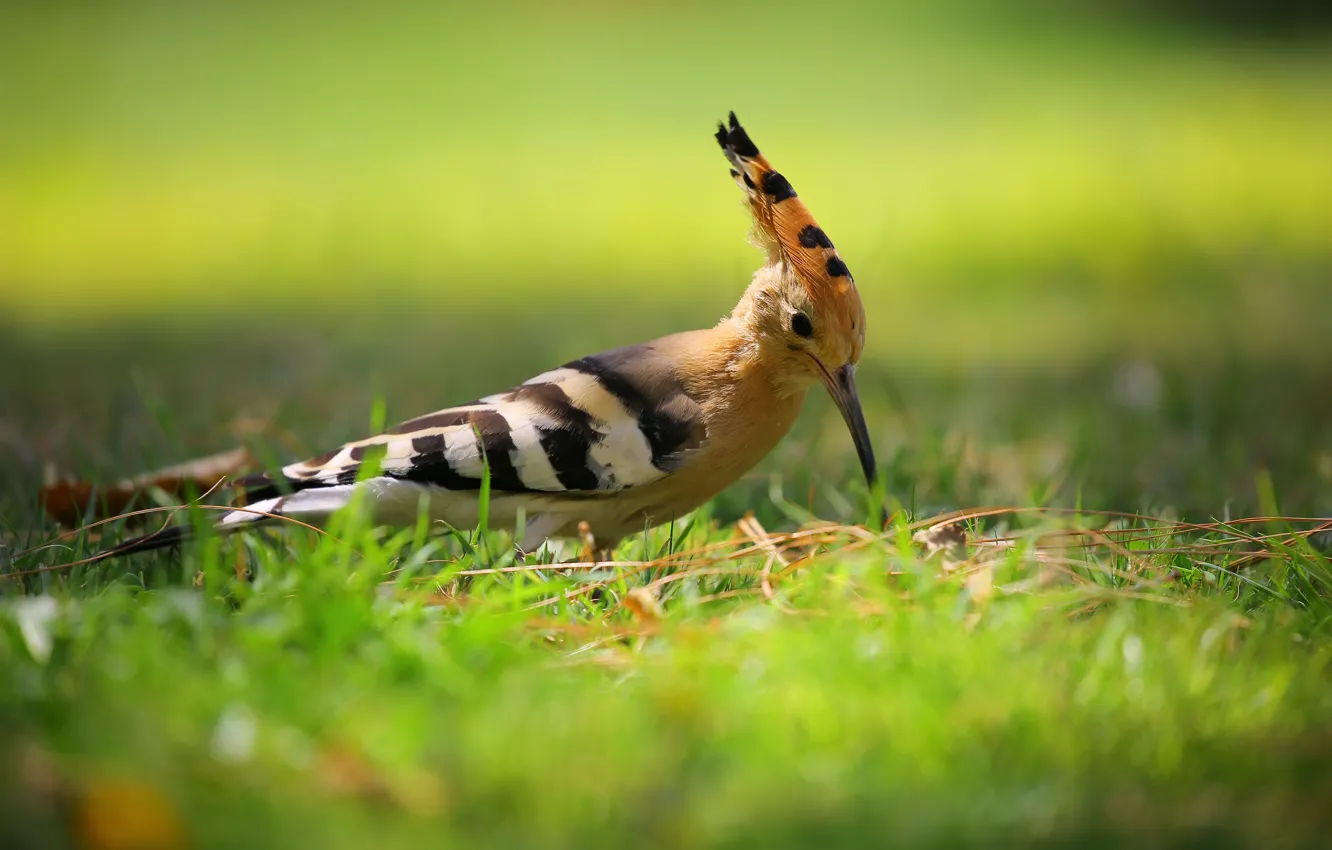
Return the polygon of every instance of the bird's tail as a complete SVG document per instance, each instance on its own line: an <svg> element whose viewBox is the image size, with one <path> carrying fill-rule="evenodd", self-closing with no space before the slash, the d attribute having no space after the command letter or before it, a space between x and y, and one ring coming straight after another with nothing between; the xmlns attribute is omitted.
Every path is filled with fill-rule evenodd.
<svg viewBox="0 0 1332 850"><path fill-rule="evenodd" d="M225 534L270 518L267 514L281 505L282 495L297 488L299 483L288 480L279 473L259 473L238 479L231 486L239 493L239 502L246 506L232 510L212 526L216 532ZM95 555L97 561L180 546L193 538L195 530L190 526L167 526L154 532L121 542Z"/></svg>
<svg viewBox="0 0 1332 850"><path fill-rule="evenodd" d="M769 256L769 262L789 264L806 287L817 292L841 293L854 284L850 273L829 239L785 177L772 167L731 111L728 124L719 124L715 137L731 165L731 175L746 193L755 224L754 237Z"/></svg>
<svg viewBox="0 0 1332 850"><path fill-rule="evenodd" d="M319 522L351 503L359 485L355 483L341 484L328 484L311 480L292 479L283 473L267 473L244 478L235 483L243 492L240 506L232 507L219 506L226 511L212 527L214 533L224 535L247 528L271 524L285 520L309 527L311 522ZM177 546L191 539L194 531L191 526L169 526L158 531L120 543L94 556L98 560Z"/></svg>
<svg viewBox="0 0 1332 850"><path fill-rule="evenodd" d="M100 552L95 556L96 560L111 559L134 554L179 546L191 538L192 530L190 526L167 526L155 532L121 542Z"/></svg>

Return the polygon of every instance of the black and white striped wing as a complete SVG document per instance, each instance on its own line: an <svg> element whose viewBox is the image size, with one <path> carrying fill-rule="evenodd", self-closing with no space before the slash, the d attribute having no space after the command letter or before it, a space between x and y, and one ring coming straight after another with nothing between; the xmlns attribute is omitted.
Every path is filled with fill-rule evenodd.
<svg viewBox="0 0 1332 850"><path fill-rule="evenodd" d="M488 468L493 496L538 495L543 503L529 519L523 546L529 549L568 519L559 513L542 514L552 500L606 497L665 478L704 444L707 434L699 406L680 386L668 361L651 343L584 358L543 374L510 391L410 420L380 435L345 445L336 451L237 482L244 492L246 506L227 513L217 526L224 532L257 523L271 516L319 517L347 505L362 478L384 517L415 517L423 487L441 497L445 515L455 506L464 521L473 521L475 506L466 492L479 490ZM128 541L103 554L117 556L175 545L188 536L188 527L176 526Z"/></svg>
<svg viewBox="0 0 1332 850"><path fill-rule="evenodd" d="M351 484L361 477L365 464L376 463L379 475L454 491L478 490L488 466L492 492L603 495L660 480L679 466L707 438L699 407L668 370L656 369L649 346L637 346L583 358L538 376L509 391L404 422L381 435L348 444L335 452L287 466L255 495L285 487L294 490Z"/></svg>

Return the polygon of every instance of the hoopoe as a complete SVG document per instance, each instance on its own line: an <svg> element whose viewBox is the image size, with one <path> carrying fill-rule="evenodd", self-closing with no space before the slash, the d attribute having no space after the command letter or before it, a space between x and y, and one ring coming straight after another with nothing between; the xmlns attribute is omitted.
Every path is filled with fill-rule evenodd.
<svg viewBox="0 0 1332 850"><path fill-rule="evenodd" d="M787 180L769 164L732 113L715 134L752 213L754 240L768 255L731 314L714 326L588 356L541 374L508 391L420 417L322 455L239 481L249 503L224 515L216 529L229 532L288 517L316 523L349 503L357 490L365 491L376 524L414 524L421 510L455 527L473 527L479 520L479 491L489 475L491 523L511 527L525 517L519 549L530 552L548 538L576 536L580 521L590 524L597 548L608 549L624 537L677 518L701 505L758 463L788 433L812 384L823 383L848 426L866 479L874 484L875 460L853 378L864 345L865 313L848 267ZM185 537L185 527L170 527L106 551L109 556L171 546Z"/></svg>

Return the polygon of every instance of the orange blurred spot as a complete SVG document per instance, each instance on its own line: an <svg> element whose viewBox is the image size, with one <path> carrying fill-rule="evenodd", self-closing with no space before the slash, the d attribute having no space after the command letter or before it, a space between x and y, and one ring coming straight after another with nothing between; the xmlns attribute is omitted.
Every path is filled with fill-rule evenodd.
<svg viewBox="0 0 1332 850"><path fill-rule="evenodd" d="M78 797L74 813L74 827L80 846L94 850L163 850L186 847L183 827L175 810L159 791L151 786L125 781L98 781Z"/></svg>

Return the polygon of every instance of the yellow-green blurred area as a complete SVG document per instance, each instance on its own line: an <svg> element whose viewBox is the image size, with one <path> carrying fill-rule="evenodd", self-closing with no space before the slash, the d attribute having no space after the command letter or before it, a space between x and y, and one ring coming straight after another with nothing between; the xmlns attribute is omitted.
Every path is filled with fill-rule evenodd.
<svg viewBox="0 0 1332 850"><path fill-rule="evenodd" d="M1045 361L1120 349L1310 351L1329 328L1328 270L1332 268L1332 41L1306 28L1263 33L1190 3L1177 15L1144 3L585 3L7 4L0 19L0 309L12 323L64 332L150 317L180 323L257 314L362 323L557 310L634 334L670 331L662 315L705 325L730 307L760 257L744 240L745 214L710 132L732 108L832 234L863 290L871 319L868 355Z"/></svg>

